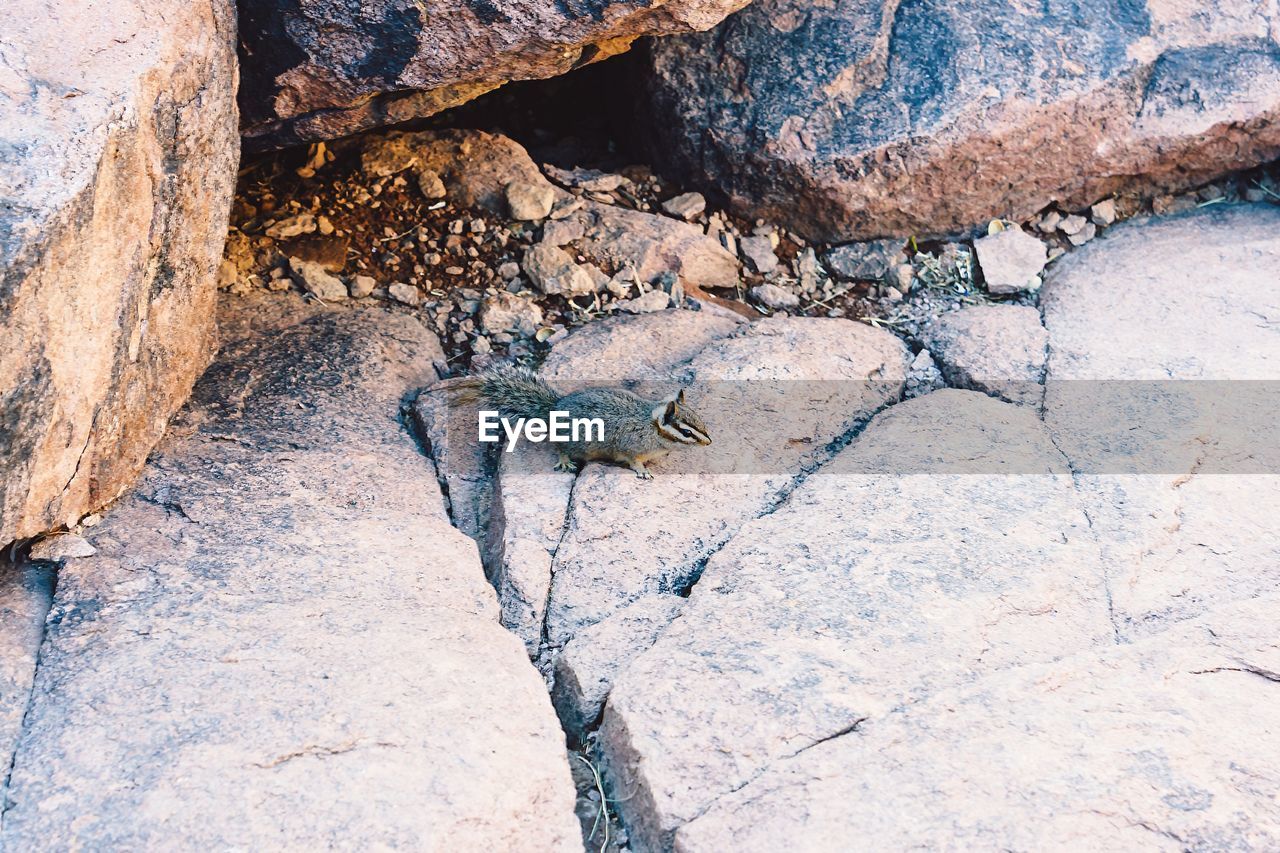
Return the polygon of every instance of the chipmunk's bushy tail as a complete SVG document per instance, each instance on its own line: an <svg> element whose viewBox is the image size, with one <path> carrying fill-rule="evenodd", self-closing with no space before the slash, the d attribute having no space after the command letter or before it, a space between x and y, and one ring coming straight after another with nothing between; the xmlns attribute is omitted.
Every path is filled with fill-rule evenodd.
<svg viewBox="0 0 1280 853"><path fill-rule="evenodd" d="M458 402L468 403L483 401L494 407L504 418L548 418L560 396L529 368L510 365L498 365L486 369L472 376L459 380L452 384Z"/></svg>

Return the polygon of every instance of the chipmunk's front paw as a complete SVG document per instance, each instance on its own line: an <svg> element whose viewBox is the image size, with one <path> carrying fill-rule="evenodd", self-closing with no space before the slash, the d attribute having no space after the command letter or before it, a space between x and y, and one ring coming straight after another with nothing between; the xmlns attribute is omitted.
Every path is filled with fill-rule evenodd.
<svg viewBox="0 0 1280 853"><path fill-rule="evenodd" d="M638 478L644 480L650 480L654 479L654 475L642 466L632 468Z"/></svg>
<svg viewBox="0 0 1280 853"><path fill-rule="evenodd" d="M578 472L578 467L568 456L562 455L554 466L554 470L561 472L574 473Z"/></svg>

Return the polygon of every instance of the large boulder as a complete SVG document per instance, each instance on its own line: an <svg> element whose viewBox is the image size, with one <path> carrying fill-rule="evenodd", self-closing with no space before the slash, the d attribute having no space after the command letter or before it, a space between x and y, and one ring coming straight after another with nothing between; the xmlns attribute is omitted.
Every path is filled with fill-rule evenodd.
<svg viewBox="0 0 1280 853"><path fill-rule="evenodd" d="M1069 206L1086 204L1129 187L1172 190L1280 155L1280 55L1270 14L1253 0L1183 2L1179 0L1116 0L1063 6L1002 0L852 0L836 3L807 0L759 0L710 33L660 41L652 47L650 92L656 153L677 170L724 194L739 213L787 222L809 238L833 241L961 231L999 215L1021 220L1054 200Z"/></svg>
<svg viewBox="0 0 1280 853"><path fill-rule="evenodd" d="M708 29L747 0L680 0L651 4L604 0L519 3L465 0L378 0L362 3L339 3L332 0L267 0L241 4L240 24L243 70L241 97L245 135L251 144L266 146L342 136L364 128L433 114L514 80L547 78L627 50L636 37Z"/></svg>
<svg viewBox="0 0 1280 853"><path fill-rule="evenodd" d="M230 345L198 385L191 405L149 463L139 486L87 533L98 554L68 561L61 571L6 801L0 848L227 849L367 847L376 848L581 850L563 736L543 684L517 639L500 627L494 591L485 581L475 544L449 524L434 471L399 417L404 395L432 380L440 346L415 319L376 310L320 316Z"/></svg>
<svg viewBox="0 0 1280 853"><path fill-rule="evenodd" d="M6 5L5 35L0 50L0 336L0 523L0 544L72 521L119 495L137 475L149 452L214 352L215 275L223 245L238 159L234 13L230 0L203 3L16 0Z"/></svg>

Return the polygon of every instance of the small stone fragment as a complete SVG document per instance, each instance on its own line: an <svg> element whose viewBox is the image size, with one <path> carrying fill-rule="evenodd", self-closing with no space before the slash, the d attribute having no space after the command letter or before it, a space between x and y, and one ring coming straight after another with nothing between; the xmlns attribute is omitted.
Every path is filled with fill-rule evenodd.
<svg viewBox="0 0 1280 853"><path fill-rule="evenodd" d="M823 256L827 267L835 277L844 280L878 281L884 279L895 265L903 262L903 240L886 239L868 242L855 243L834 247Z"/></svg>
<svg viewBox="0 0 1280 853"><path fill-rule="evenodd" d="M1113 224L1116 220L1117 214L1115 201L1112 197L1101 201L1095 204L1091 208L1091 219L1098 225L1104 226Z"/></svg>
<svg viewBox="0 0 1280 853"><path fill-rule="evenodd" d="M1068 236L1068 240L1075 246L1080 246L1092 239L1096 234L1097 228L1093 222L1089 222L1077 232Z"/></svg>
<svg viewBox="0 0 1280 853"><path fill-rule="evenodd" d="M664 310L669 306L671 297L665 291L654 289L636 298L617 302L617 308L622 311L634 314L644 314Z"/></svg>
<svg viewBox="0 0 1280 853"><path fill-rule="evenodd" d="M1047 251L1043 242L1018 227L1013 227L973 241L978 261L984 275L988 292L995 294L1007 294L1039 287L1039 275L1047 262Z"/></svg>
<svg viewBox="0 0 1280 853"><path fill-rule="evenodd" d="M752 298L760 304L772 310L779 310L798 307L800 298L795 294L775 284L766 282L751 288L750 293Z"/></svg>
<svg viewBox="0 0 1280 853"><path fill-rule="evenodd" d="M389 286L388 291L389 295L396 301L411 307L415 307L419 305L421 301L421 295L419 290L412 285L400 282L394 282Z"/></svg>
<svg viewBox="0 0 1280 853"><path fill-rule="evenodd" d="M662 209L671 216L688 221L692 220L705 211L706 203L704 196L697 192L688 192L674 197L662 203Z"/></svg>
<svg viewBox="0 0 1280 853"><path fill-rule="evenodd" d="M348 289L341 279L327 271L320 263L308 261L295 257L290 257L289 264L293 280L302 288L322 301L340 301L348 298Z"/></svg>
<svg viewBox="0 0 1280 853"><path fill-rule="evenodd" d="M350 295L354 298L365 298L372 294L376 286L376 281L372 276L364 275L356 275L349 282L348 287Z"/></svg>
<svg viewBox="0 0 1280 853"><path fill-rule="evenodd" d="M484 301L480 314L480 323L484 331L492 334L510 332L526 337L534 334L543 321L543 311L532 299L504 292L500 292Z"/></svg>
<svg viewBox="0 0 1280 853"><path fill-rule="evenodd" d="M922 349L916 356L909 366L904 393L905 398L910 399L945 387L945 380L928 349Z"/></svg>
<svg viewBox="0 0 1280 853"><path fill-rule="evenodd" d="M592 264L583 264L582 267L593 282L593 291L600 292L606 291L611 278L605 274Z"/></svg>
<svg viewBox="0 0 1280 853"><path fill-rule="evenodd" d="M287 239L314 232L317 228L316 220L313 214L305 212L277 221L265 231L267 236L277 239Z"/></svg>
<svg viewBox="0 0 1280 853"><path fill-rule="evenodd" d="M1084 228L1087 223L1086 217L1076 214L1072 214L1062 219L1057 228L1068 236L1076 234Z"/></svg>
<svg viewBox="0 0 1280 853"><path fill-rule="evenodd" d="M30 550L30 559L34 561L63 562L68 559L92 557L97 553L96 549L83 537L70 533L60 533L45 537L33 544Z"/></svg>
<svg viewBox="0 0 1280 853"><path fill-rule="evenodd" d="M627 183L627 179L621 175L586 168L564 169L548 165L543 168L550 178L563 186L582 189L591 192L612 192Z"/></svg>
<svg viewBox="0 0 1280 853"><path fill-rule="evenodd" d="M915 275L913 266L909 263L902 263L894 266L890 272L888 278L889 282L903 294L910 293Z"/></svg>
<svg viewBox="0 0 1280 853"><path fill-rule="evenodd" d="M543 227L542 242L558 247L563 246L583 237L585 232L583 223L581 219L576 218L561 220L549 220Z"/></svg>
<svg viewBox="0 0 1280 853"><path fill-rule="evenodd" d="M595 288L594 282L586 270L576 264L568 253L554 246L539 244L526 251L522 267L537 288L547 295L567 294L571 295L594 292Z"/></svg>
<svg viewBox="0 0 1280 853"><path fill-rule="evenodd" d="M429 169L423 169L418 172L418 186L420 191L425 198L432 200L444 198L447 192L443 182L438 173Z"/></svg>
<svg viewBox="0 0 1280 853"><path fill-rule="evenodd" d="M1037 228L1043 233L1052 233L1057 230L1062 220L1062 216L1060 212L1055 210L1049 210L1040 217L1037 224Z"/></svg>
<svg viewBox="0 0 1280 853"><path fill-rule="evenodd" d="M766 275L774 271L778 265L778 260L774 250L772 240L767 236L751 236L740 239L740 249L743 256L754 270L761 275Z"/></svg>
<svg viewBox="0 0 1280 853"><path fill-rule="evenodd" d="M512 219L520 221L528 221L544 219L550 214L555 198L555 189L549 184L540 184L527 181L514 181L506 186L506 197Z"/></svg>
<svg viewBox="0 0 1280 853"><path fill-rule="evenodd" d="M498 273L501 278L507 281L515 279L520 273L520 265L514 261L508 261L501 264L498 268Z"/></svg>
<svg viewBox="0 0 1280 853"><path fill-rule="evenodd" d="M1046 365L1048 336L1036 307L1001 304L973 306L937 317L922 331L921 338L937 356L940 368L951 386L979 391L1018 404L1039 405L1043 395L1042 382Z"/></svg>

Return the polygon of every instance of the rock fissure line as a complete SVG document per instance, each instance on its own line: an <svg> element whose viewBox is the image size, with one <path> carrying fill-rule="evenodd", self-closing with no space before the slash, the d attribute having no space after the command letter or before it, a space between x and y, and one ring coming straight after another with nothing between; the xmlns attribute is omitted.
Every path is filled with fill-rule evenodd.
<svg viewBox="0 0 1280 853"><path fill-rule="evenodd" d="M795 492L804 484L809 477L817 473L836 458L840 452L854 442L876 416L901 402L900 398L884 405L857 422L842 434L828 443L823 450L823 456L804 469L778 491L775 496L762 511L746 520L695 562L686 581L673 587L671 592L687 599L704 572L707 564L734 539L744 526L769 516L781 509Z"/></svg>
<svg viewBox="0 0 1280 853"><path fill-rule="evenodd" d="M575 492L581 477L581 467L575 472L566 501L565 514L560 535L554 548L550 554L551 581L554 582L556 567L556 556L571 526ZM552 647L549 641L547 622L548 607L543 608L540 632L541 636L541 647L539 651L539 658L543 658Z"/></svg>
<svg viewBox="0 0 1280 853"><path fill-rule="evenodd" d="M1239 672L1254 675L1271 682L1280 683L1280 673L1246 663L1241 661L1239 666L1231 667L1218 667L1202 670L1194 670L1191 674L1211 674L1223 672Z"/></svg>
<svg viewBox="0 0 1280 853"><path fill-rule="evenodd" d="M1072 481L1072 492L1080 502L1080 511L1085 520L1093 540L1099 551L1099 567L1109 623L1111 627L1114 645L1121 645L1125 643L1117 618L1110 568L1111 560L1102 551L1102 544L1095 531L1094 520L1084 501L1085 494L1080 485L1080 475L1076 465L1060 444L1055 430L1045 421L1047 414L1047 387L1039 409L1040 422L1045 423L1045 433L1050 443L1066 465ZM1046 347L1046 352L1044 376L1046 384L1053 358L1053 348L1050 342Z"/></svg>

